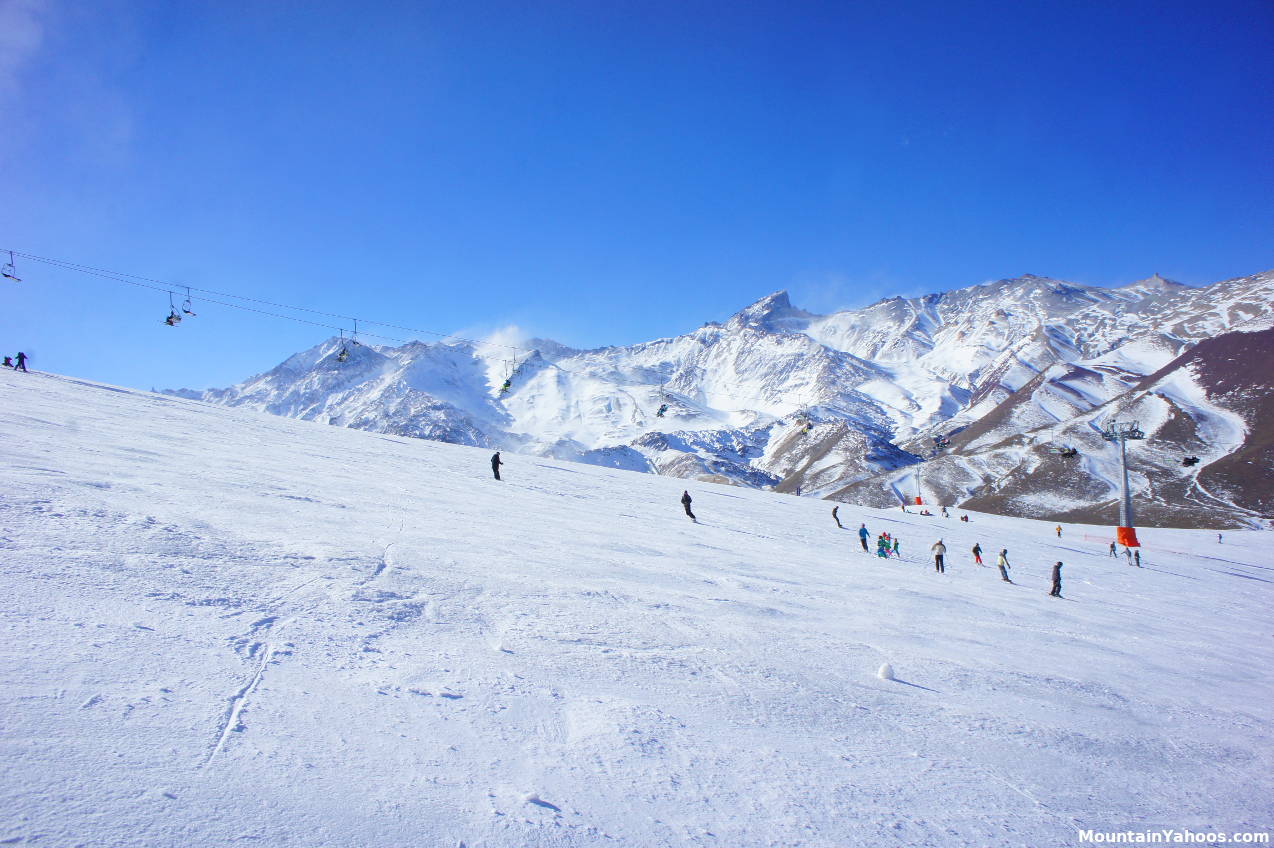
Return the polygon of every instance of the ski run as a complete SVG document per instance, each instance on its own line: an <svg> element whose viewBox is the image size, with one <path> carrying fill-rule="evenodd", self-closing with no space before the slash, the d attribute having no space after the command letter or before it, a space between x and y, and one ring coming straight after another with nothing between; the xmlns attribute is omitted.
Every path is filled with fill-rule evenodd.
<svg viewBox="0 0 1274 848"><path fill-rule="evenodd" d="M1109 555L1110 528L1041 522L970 513L970 522L841 504L837 529L829 502L693 481L694 524L679 503L685 480L508 453L496 482L487 450L346 429L42 374L0 371L0 542L2 762L0 844L47 846L807 846L1047 846L1080 844L1080 833L1170 828L1226 833L1269 830L1274 809L1273 566L1268 532L1141 529L1143 568ZM856 530L899 538L900 560L863 553ZM1054 562L1063 561L1061 598L1048 597ZM994 557L1006 547L1013 584L1001 581ZM947 572L935 573L930 549L943 539Z"/></svg>

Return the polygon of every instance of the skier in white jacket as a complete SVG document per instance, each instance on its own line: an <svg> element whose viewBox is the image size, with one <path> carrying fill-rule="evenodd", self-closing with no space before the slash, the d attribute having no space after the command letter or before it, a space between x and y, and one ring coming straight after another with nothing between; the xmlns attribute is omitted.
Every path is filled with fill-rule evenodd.
<svg viewBox="0 0 1274 848"><path fill-rule="evenodd" d="M946 552L946 546L940 538L931 548L935 556L935 570L941 573L945 573L944 557Z"/></svg>

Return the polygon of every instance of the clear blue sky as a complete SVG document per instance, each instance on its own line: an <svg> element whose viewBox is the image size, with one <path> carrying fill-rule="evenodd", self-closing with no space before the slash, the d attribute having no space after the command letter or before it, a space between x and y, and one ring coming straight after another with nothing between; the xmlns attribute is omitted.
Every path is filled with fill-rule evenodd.
<svg viewBox="0 0 1274 848"><path fill-rule="evenodd" d="M480 333L508 323L577 346L629 343L684 332L782 287L803 307L825 311L1030 272L1109 286L1158 272L1194 285L1274 268L1274 4L1251 2L597 2L71 2L67 0L0 0L0 245L142 275L435 330ZM22 262L20 287L4 281L0 349L34 352L33 367L143 387L227 385L326 337L327 331L208 306L177 330L163 326L167 296Z"/></svg>

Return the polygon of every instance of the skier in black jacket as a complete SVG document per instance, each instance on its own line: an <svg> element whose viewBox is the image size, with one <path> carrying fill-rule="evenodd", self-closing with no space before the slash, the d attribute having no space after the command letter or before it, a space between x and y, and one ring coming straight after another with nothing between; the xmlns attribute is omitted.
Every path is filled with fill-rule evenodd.
<svg viewBox="0 0 1274 848"><path fill-rule="evenodd" d="M697 519L691 508L692 499L687 490L683 491L683 495L680 499L687 516L697 523Z"/></svg>
<svg viewBox="0 0 1274 848"><path fill-rule="evenodd" d="M24 352L19 351L16 356L16 365L14 369L15 371L20 370L24 372L28 371L25 363L28 358Z"/></svg>
<svg viewBox="0 0 1274 848"><path fill-rule="evenodd" d="M1061 571L1063 563L1059 561L1053 566L1052 573L1052 588L1050 592L1050 596L1057 597L1062 597L1061 592Z"/></svg>
<svg viewBox="0 0 1274 848"><path fill-rule="evenodd" d="M503 463L500 457L500 453L498 450L491 458L491 465L495 480L501 480L500 472L499 468Z"/></svg>

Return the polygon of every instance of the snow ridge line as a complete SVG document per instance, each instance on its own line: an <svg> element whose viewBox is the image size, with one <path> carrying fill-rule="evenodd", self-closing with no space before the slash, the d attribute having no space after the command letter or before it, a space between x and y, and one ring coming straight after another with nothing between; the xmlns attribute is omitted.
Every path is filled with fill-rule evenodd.
<svg viewBox="0 0 1274 848"><path fill-rule="evenodd" d="M224 747L231 733L241 728L240 715L248 699L259 685L267 667L276 652L273 642L267 641L260 652L260 660L250 680L231 697L217 742L210 751L201 768L206 768ZM284 626L293 620L289 619L278 626ZM274 627L270 627L273 636Z"/></svg>

